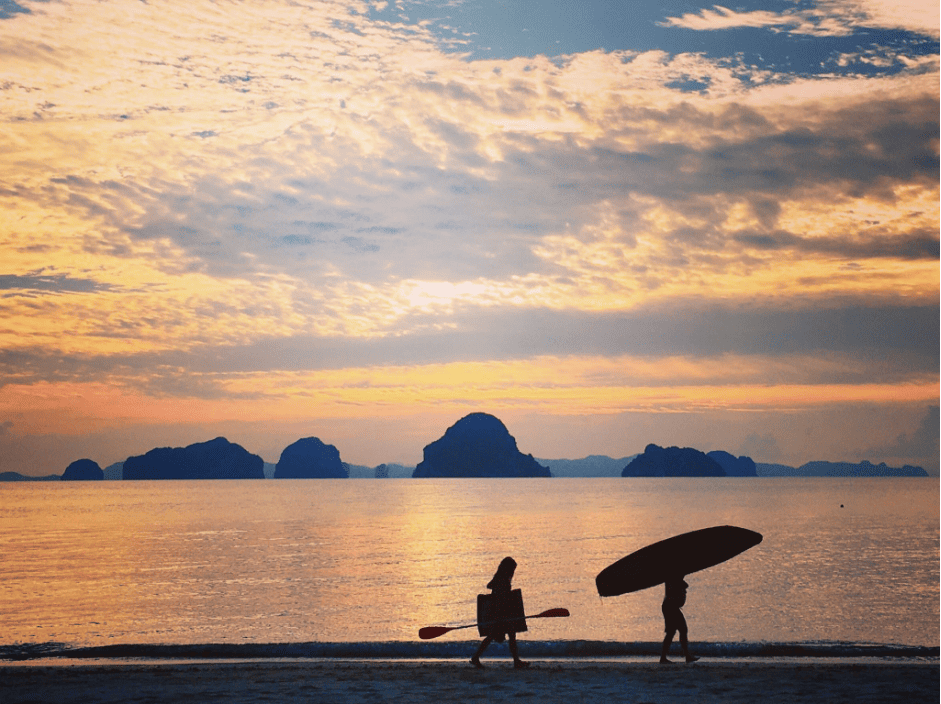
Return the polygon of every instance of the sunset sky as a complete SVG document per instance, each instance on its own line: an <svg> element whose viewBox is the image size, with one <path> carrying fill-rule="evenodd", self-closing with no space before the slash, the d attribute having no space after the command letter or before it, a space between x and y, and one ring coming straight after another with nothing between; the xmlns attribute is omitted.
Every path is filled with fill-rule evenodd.
<svg viewBox="0 0 941 704"><path fill-rule="evenodd" d="M731 4L634 0L304 0L277 2L0 0L0 471L60 475L71 460L87 457L104 466L158 446L180 446L222 435L271 462L298 437L318 436L354 465L421 461L423 448L470 411L490 412L504 421L522 451L546 459L634 455L650 443L747 454L760 462L861 461L919 465L939 473L939 14L937 1L785 0Z"/></svg>

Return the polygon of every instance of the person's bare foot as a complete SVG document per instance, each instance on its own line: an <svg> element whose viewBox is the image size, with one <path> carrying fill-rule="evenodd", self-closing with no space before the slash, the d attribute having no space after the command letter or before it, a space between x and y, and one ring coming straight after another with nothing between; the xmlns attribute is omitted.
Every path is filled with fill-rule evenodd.
<svg viewBox="0 0 941 704"><path fill-rule="evenodd" d="M525 661L519 660L518 660L514 662L514 668L519 669L524 669L530 667L530 663Z"/></svg>
<svg viewBox="0 0 941 704"><path fill-rule="evenodd" d="M658 662L661 664L673 664L672 661L671 661L664 657L661 657L660 661Z"/></svg>
<svg viewBox="0 0 941 704"><path fill-rule="evenodd" d="M687 655L686 660L687 663L691 663L699 660L700 658L696 656L688 656Z"/></svg>
<svg viewBox="0 0 941 704"><path fill-rule="evenodd" d="M472 657L470 661L472 665L476 668L480 669L484 669L484 666L476 656Z"/></svg>

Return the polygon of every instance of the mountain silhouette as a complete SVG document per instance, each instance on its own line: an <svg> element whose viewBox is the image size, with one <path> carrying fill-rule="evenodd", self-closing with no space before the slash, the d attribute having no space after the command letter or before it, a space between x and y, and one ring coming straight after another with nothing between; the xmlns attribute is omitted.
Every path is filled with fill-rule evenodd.
<svg viewBox="0 0 941 704"><path fill-rule="evenodd" d="M315 437L308 437L296 441L283 450L274 472L274 479L315 478L349 478L349 469L341 460L339 452L335 446L325 444L319 439Z"/></svg>
<svg viewBox="0 0 941 704"><path fill-rule="evenodd" d="M190 445L184 448L155 448L141 456L128 457L123 466L123 480L170 479L264 479L262 458L250 453L240 446L220 437L207 442Z"/></svg>
<svg viewBox="0 0 941 704"><path fill-rule="evenodd" d="M99 481L103 480L104 475L103 471L97 463L89 459L80 459L69 464L61 478L62 481Z"/></svg>
<svg viewBox="0 0 941 704"><path fill-rule="evenodd" d="M709 451L706 455L719 464L725 471L727 476L746 477L757 477L756 464L750 457L744 456L737 457L725 451Z"/></svg>
<svg viewBox="0 0 941 704"><path fill-rule="evenodd" d="M622 471L622 477L718 477L727 476L725 470L714 460L701 451L689 448L668 447L664 448L651 444L646 447L644 452L633 459Z"/></svg>
<svg viewBox="0 0 941 704"><path fill-rule="evenodd" d="M550 470L536 462L532 455L525 455L518 450L516 441L501 421L492 415L484 413L472 413L448 428L443 437L426 446L423 451L424 460L415 467L413 478L487 478L552 477Z"/></svg>
<svg viewBox="0 0 941 704"><path fill-rule="evenodd" d="M40 481L61 481L61 476L56 474L39 476L25 475L17 472L8 471L0 473L0 482Z"/></svg>

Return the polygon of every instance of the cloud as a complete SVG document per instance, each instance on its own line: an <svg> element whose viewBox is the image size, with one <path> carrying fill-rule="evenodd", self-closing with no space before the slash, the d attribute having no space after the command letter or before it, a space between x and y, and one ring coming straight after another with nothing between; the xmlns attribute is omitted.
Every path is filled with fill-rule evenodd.
<svg viewBox="0 0 941 704"><path fill-rule="evenodd" d="M193 259L186 266L214 275L231 276L253 269L306 277L337 269L375 283L375 276L411 278L502 278L546 271L535 252L558 233L592 227L599 203L618 198L615 227L625 232L653 209L665 209L687 222L691 213L702 221L702 198L724 197L712 203L711 223L653 234L686 248L695 235L706 250L721 250L731 241L761 249L762 241L773 233L755 233L755 238L720 230L732 207L752 204L759 209L774 200L813 203L822 186L830 191L827 198L889 197L897 183L916 183L930 189L938 171L930 141L937 122L928 99L915 98L868 108L850 107L825 113L807 111L805 124L795 112L790 126L774 129L763 111L732 105L717 114L708 104L659 109L622 106L609 115L610 134L629 133L634 143L629 151L611 137L590 141L508 132L500 138L500 160L487 162L481 153L482 138L469 139L467 149L451 137L443 142L451 152L446 170L420 166L415 143L404 139L380 159L367 157L355 166L336 167L328 177L303 176L304 167L278 162L286 177L230 181L210 173L183 187L131 189L148 212L146 223L109 236L133 255L133 241L170 241ZM71 202L94 202L99 196L93 183L71 181ZM856 246L856 233L846 233L850 256L866 256L866 250ZM297 223L323 223L315 239L303 240L305 226ZM114 229L122 228L128 207L113 211ZM912 241L930 254L931 242L918 234ZM257 163L268 170L275 169L275 153ZM181 260L173 253L166 266L178 272ZM656 203L642 204L630 195L656 197ZM322 142L320 156L336 150ZM659 130L637 129L647 121ZM860 127L846 132L847 120ZM300 246L287 252L286 243Z"/></svg>
<svg viewBox="0 0 941 704"><path fill-rule="evenodd" d="M775 27L790 26L797 29L806 22L805 18L793 13L780 13L768 11L747 11L743 12L735 11L719 5L715 5L712 10L704 8L697 13L686 13L680 17L668 17L661 25L703 31L711 31L743 27Z"/></svg>
<svg viewBox="0 0 941 704"><path fill-rule="evenodd" d="M774 435L770 433L765 434L753 433L747 436L738 450L739 454L751 457L754 461L763 463L768 462L774 462L781 457L782 453L777 441Z"/></svg>
<svg viewBox="0 0 941 704"><path fill-rule="evenodd" d="M939 255L939 242L935 233L922 231L900 236L880 234L856 238L825 237L803 238L792 233L781 231L776 231L763 234L741 232L734 234L734 240L758 249L777 250L783 249L813 253L831 253L850 259L889 258L897 257L901 259L927 259L936 260Z"/></svg>
<svg viewBox="0 0 941 704"><path fill-rule="evenodd" d="M0 291L12 291L16 294L0 294L0 296L7 295L21 295L28 296L55 293L89 293L115 290L115 287L90 279L74 278L64 274L44 273L40 270L26 275L18 275L0 274Z"/></svg>
<svg viewBox="0 0 941 704"><path fill-rule="evenodd" d="M341 376L397 386L409 374L421 379L422 369L492 363L506 369L505 379L519 385L526 376L539 385L577 384L605 386L604 378L616 379L618 385L649 387L754 384L828 387L839 385L922 386L937 375L939 342L937 308L928 307L786 311L701 308L627 314L489 310L466 306L455 312L452 326L442 327L433 311L425 321L407 321L411 334L353 338L312 334L280 335L232 345L192 344L187 348L136 352L70 353L42 348L4 350L0 355L0 386L25 388L37 384L105 384L158 398L241 399L280 397L344 370ZM456 391L464 385L458 375L451 381Z"/></svg>
<svg viewBox="0 0 941 704"><path fill-rule="evenodd" d="M347 117L375 88L368 82L346 111L329 110L332 133L323 134L320 111L307 109L224 144L188 148L178 154L181 166L160 165L167 155L127 155L154 165L154 173L60 175L42 187L19 186L10 198L25 212L32 206L63 214L64 225L53 239L58 250L109 260L101 286L122 283L132 289L125 298L76 305L92 338L133 336L141 346L189 346L296 335L301 330L344 336L404 335L459 324L452 317L460 306L608 310L641 309L656 300L706 297L741 288L798 296L879 295L865 265L833 275L833 256L845 260L924 259L923 271L899 270L915 287L922 277L934 279L937 241L930 233L937 220L936 100L888 81L883 99L862 101L858 88L824 106L813 99L792 104L801 87L764 105L747 104L747 93L695 98L661 87L679 71L692 71L690 60L650 55L591 54L557 65L547 61L505 62L498 80L486 67L440 59L433 83L463 85L444 100L411 71L400 76L403 95L414 89L421 102L413 108L400 98L366 99L368 111ZM881 286L894 286L895 276L880 263ZM507 124L507 111L539 118ZM604 83L597 94L580 80ZM37 324L23 313L25 331ZM643 92L641 102L624 89ZM701 72L714 65L698 60ZM544 105L553 93L556 107Z"/></svg>
<svg viewBox="0 0 941 704"><path fill-rule="evenodd" d="M719 5L684 14L679 17L669 17L660 25L699 31L712 31L739 28L766 28L776 31L784 31L799 35L838 37L861 33L870 28L899 29L934 37L940 33L936 3L914 0L907 2L893 2L889 0L820 0L809 7L776 12L765 10L736 11Z"/></svg>
<svg viewBox="0 0 941 704"><path fill-rule="evenodd" d="M876 457L911 458L937 460L939 453L939 427L941 427L941 415L939 415L939 406L929 406L918 428L910 433L902 433L889 445L868 450L870 455Z"/></svg>
<svg viewBox="0 0 941 704"><path fill-rule="evenodd" d="M899 2L892 0L821 0L819 4L823 12L831 13L837 16L852 18L861 26L905 30L936 38L939 36L939 16L937 3L927 0L906 0Z"/></svg>

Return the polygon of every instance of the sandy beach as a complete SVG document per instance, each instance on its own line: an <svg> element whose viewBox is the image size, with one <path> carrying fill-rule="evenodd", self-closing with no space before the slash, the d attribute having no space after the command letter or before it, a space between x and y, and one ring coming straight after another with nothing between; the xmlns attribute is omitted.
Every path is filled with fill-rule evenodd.
<svg viewBox="0 0 941 704"><path fill-rule="evenodd" d="M475 670L463 661L317 661L183 662L116 662L0 664L0 700L7 704L34 702L123 702L128 704L170 701L227 702L341 702L345 703L404 702L480 702L488 700L583 703L600 702L758 702L868 702L937 701L939 686L938 661L869 661L865 662L775 661L702 661L693 665L661 666L655 663L589 661L535 661L529 670L515 671L507 661L492 660L484 670Z"/></svg>

